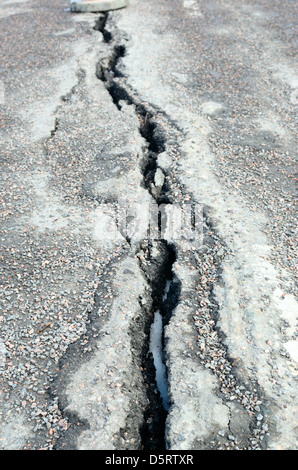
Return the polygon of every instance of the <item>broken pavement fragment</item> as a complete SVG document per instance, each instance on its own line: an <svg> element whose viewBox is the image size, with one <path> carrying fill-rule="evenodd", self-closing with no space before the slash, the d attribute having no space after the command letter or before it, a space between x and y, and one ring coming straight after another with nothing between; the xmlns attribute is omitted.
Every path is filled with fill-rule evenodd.
<svg viewBox="0 0 298 470"><path fill-rule="evenodd" d="M70 0L70 10L73 12L100 12L119 9L127 6L130 0Z"/></svg>

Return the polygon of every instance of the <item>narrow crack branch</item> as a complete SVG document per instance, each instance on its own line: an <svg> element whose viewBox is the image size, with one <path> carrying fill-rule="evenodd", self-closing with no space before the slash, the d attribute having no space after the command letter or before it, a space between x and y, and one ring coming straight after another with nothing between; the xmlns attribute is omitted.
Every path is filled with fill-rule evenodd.
<svg viewBox="0 0 298 470"><path fill-rule="evenodd" d="M78 87L79 87L83 80L85 76L85 74L84 70L80 69L76 72L76 74L78 79L76 84L65 94L60 97L61 103L56 107L54 116L54 124L53 128L50 133L50 137L47 140L47 141L55 137L57 131L59 127L59 119L57 115L60 109L63 107L64 103L66 103L71 100L72 96L76 93Z"/></svg>

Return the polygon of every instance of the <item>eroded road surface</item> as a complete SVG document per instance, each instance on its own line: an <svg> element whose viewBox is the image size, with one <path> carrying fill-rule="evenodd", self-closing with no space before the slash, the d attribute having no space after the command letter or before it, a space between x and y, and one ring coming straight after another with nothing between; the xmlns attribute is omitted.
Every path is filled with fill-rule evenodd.
<svg viewBox="0 0 298 470"><path fill-rule="evenodd" d="M295 170L297 93L298 85L295 54L296 1L188 0L130 0L129 7L105 13L70 13L68 2L60 0L0 0L1 47L1 255L0 327L1 408L0 449L203 450L207 449L278 450L297 449L297 304L295 287L296 245Z"/></svg>

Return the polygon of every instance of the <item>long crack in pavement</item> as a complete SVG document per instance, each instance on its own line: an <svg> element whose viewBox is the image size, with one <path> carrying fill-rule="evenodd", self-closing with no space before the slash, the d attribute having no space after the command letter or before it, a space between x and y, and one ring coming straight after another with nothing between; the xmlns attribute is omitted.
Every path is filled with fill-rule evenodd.
<svg viewBox="0 0 298 470"><path fill-rule="evenodd" d="M199 355L201 364L210 369L219 377L222 384L220 391L223 395L221 398L230 410L229 427L230 433L228 437L234 447L238 448L261 447L267 427L266 421L262 423L262 429L258 429L258 420L257 416L261 416L262 393L256 383L252 391L246 386L233 373L233 360L228 358L226 349L220 339L220 331L216 326L216 306L213 302L213 309L193 318L200 334L199 338L202 351ZM164 153L167 147L165 133L162 126L155 123L154 117L162 111L153 110L147 102L145 106L140 100L136 93L131 90L123 73L118 70L118 63L125 54L125 46L119 40L114 42L108 69L101 62L97 68L101 72L96 76L104 81L115 105L121 111L121 102L135 107L140 123L140 132L148 143L146 158L146 163L142 165L145 186L158 204L176 202L178 197L171 197L171 182L169 177L167 180L167 191L164 183L165 177L164 172L157 166L158 155ZM145 413L145 423L150 423L152 435L147 431L147 436L142 448L152 450L167 448L163 428L160 421L167 420L160 404L156 409L152 400L154 392L150 394L149 405L149 422ZM153 286L153 298L157 290L157 297L161 297L164 291L166 277L161 275L163 270L158 273L153 269L154 274L151 278L150 283L155 282L155 289ZM213 271L213 283L219 278L218 272L220 264L213 254L209 256L208 261L214 266ZM204 262L197 253L196 260L191 263L204 279ZM204 299L199 302L202 304L210 303L209 297L213 295L205 290L201 280L198 285ZM148 269L152 271L152 263L156 263L164 258L157 248L157 259L147 256ZM109 43L113 41L113 34L106 30L107 14L101 31ZM155 176L158 169L163 174L161 187L155 187ZM217 237L213 228L205 222L210 234ZM171 123L164 117L165 113L161 113L166 124L164 127L170 127ZM153 310L160 308L158 301ZM148 344L144 355L148 356ZM154 388L156 389L156 383L151 379ZM243 411L242 407L248 412L247 417ZM164 240L159 243L166 247ZM148 370L148 365L144 365L143 369ZM249 418L249 414L255 417L253 419ZM151 444L155 438L155 443L152 447ZM240 438L238 426L241 430ZM234 404L229 403L230 399Z"/></svg>
<svg viewBox="0 0 298 470"><path fill-rule="evenodd" d="M73 21L82 28L83 33L67 71L68 81L54 107L48 105L51 117L44 128L35 121L37 151L40 156L40 170L24 167L23 180L30 189L31 205L24 210L25 231L19 237L25 248L25 255L12 247L13 267L21 258L23 271L16 273L18 278L39 280L39 291L34 289L32 301L28 298L28 317L21 327L13 313L6 321L13 322L19 337L24 339L17 353L19 362L15 367L15 345L9 340L10 326L5 329L0 348L5 357L3 399L10 403L4 406L0 438L3 448L159 450L228 449L251 450L295 446L294 427L289 415L295 408L295 400L290 382L294 369L274 348L275 365L267 359L267 350L260 332L267 326L269 338L277 338L281 320L274 314L268 327L269 305L276 311L283 308L278 298L275 269L263 256L267 251L267 241L257 227L253 242L245 235L240 241L236 233L249 233L250 225L257 226L250 212L217 184L212 168L212 160L207 141L211 124L206 118L222 109L209 100L202 114L180 108L178 86L177 101L171 99L172 91L142 57L150 39L152 58L157 59L169 50L166 36L161 49L157 45L157 36L168 20L158 21L150 6L132 1L132 8L112 13L82 15ZM287 381L287 419L285 424L275 393L280 391L276 377L283 373ZM202 15L195 2L184 2L183 6L192 20ZM155 30L141 22L137 27L131 27L144 10ZM262 274L268 282L267 290L258 293ZM160 12L168 12L169 5L161 1ZM158 343L152 336L158 323ZM240 302L248 317L244 322ZM180 84L186 79L175 72ZM185 218L181 224L181 207ZM44 314L40 308L41 296Z"/></svg>

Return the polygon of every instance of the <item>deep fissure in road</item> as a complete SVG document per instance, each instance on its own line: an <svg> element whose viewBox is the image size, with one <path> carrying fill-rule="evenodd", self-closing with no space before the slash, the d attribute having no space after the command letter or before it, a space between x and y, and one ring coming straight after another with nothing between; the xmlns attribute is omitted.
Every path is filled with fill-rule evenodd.
<svg viewBox="0 0 298 470"><path fill-rule="evenodd" d="M176 260L176 247L163 238L149 241L144 241L141 248L143 256L139 258L141 268L152 291L151 295L152 301L149 311L145 311L145 315L148 320L145 327L146 341L143 347L142 366L144 381L146 385L149 404L144 414L144 423L141 430L142 449L147 450L162 450L166 448L165 436L166 420L170 404L170 399L168 389L164 331L179 300L180 290L180 283L173 271L173 266ZM157 161L158 155L166 150L166 141L162 131L157 123L153 121L154 117L152 113L148 111L144 105L138 104L135 108L140 121L140 133L148 145L142 169L143 179L143 184L158 205L169 203L165 184L158 193L155 184L155 175L158 168ZM159 236L161 236L161 218L166 216L164 211L160 209L158 222Z"/></svg>
<svg viewBox="0 0 298 470"><path fill-rule="evenodd" d="M165 359L164 330L171 317L173 311L179 302L181 287L179 280L173 275L173 266L176 260L176 248L163 239L161 228L162 224L161 217L166 217L165 211L161 210L159 216L159 239L150 241L144 240L136 253L139 259L141 267L151 291L151 302L145 306L140 302L143 314L131 335L133 348L139 350L138 366L141 368L148 401L148 405L144 411L143 424L140 429L141 443L142 448L146 450L164 450L167 446L165 439L166 422L170 401L167 384L167 373ZM167 139L159 122L162 113L147 103L142 103L135 91L130 89L121 70L121 59L126 55L126 46L120 41L113 41L113 35L105 33L106 21L102 32L112 47L109 59L99 63L97 69L97 76L105 85L116 107L121 111L123 104L133 105L139 121L139 131L147 145L143 153L143 160L140 166L143 177L143 185L151 195L158 206L170 204L172 197L168 180L158 165L158 158L161 153L165 152ZM238 380L232 374L230 365L233 361L226 355L222 342L219 337L219 342L218 346L223 352L229 373L223 378L224 382L231 382L231 389L236 390ZM209 355L199 354L204 366L209 367ZM142 345L138 344L140 331L145 332L145 340ZM162 183L157 185L156 176L159 171L163 174ZM212 320L214 332L218 330L216 321ZM226 399L223 392L222 398L225 403ZM204 318L200 318L200 323L204 322ZM152 330L155 337L150 336ZM260 403L255 396L254 401ZM254 426L252 421L250 427Z"/></svg>
<svg viewBox="0 0 298 470"><path fill-rule="evenodd" d="M151 292L151 302L144 305L139 298L142 312L142 316L131 329L132 347L140 352L138 362L142 372L148 403L144 411L143 425L140 430L142 450L162 450L166 449L165 434L166 419L170 405L170 399L168 391L166 361L164 347L164 329L170 320L172 312L178 303L180 291L180 283L172 269L176 259L176 250L174 245L162 238L150 240L144 240L138 248L136 254L139 260L140 267L146 279ZM162 185L157 192L155 182L155 175L158 168L157 161L158 155L166 150L166 140L161 128L154 120L154 114L143 104L133 97L117 79L124 78L118 68L119 60L125 56L126 49L124 44L114 43L109 58L98 63L96 69L97 78L103 82L116 107L121 111L123 102L129 105L134 105L136 114L139 120L139 131L147 145L141 165L141 170L143 177L143 185L147 189L158 205L170 203L167 195L168 189L166 184ZM95 29L101 32L106 43L111 43L114 37L106 28L108 13L97 21ZM163 211L158 211L159 235L161 224L161 217L165 216ZM146 340L139 344L140 331L144 331Z"/></svg>
<svg viewBox="0 0 298 470"><path fill-rule="evenodd" d="M166 420L170 403L168 392L166 361L164 346L164 330L170 319L173 311L179 300L180 288L180 283L172 270L176 257L175 248L162 239L158 241L143 242L138 253L140 265L151 291L151 303L144 306L140 303L143 312L142 319L142 326L146 338L141 347L141 368L148 401L148 405L144 411L144 420L140 431L142 450L162 450L166 449L165 433ZM135 332L131 332L133 348L138 341L140 324ZM159 324L156 329L153 327L158 313L159 317Z"/></svg>

